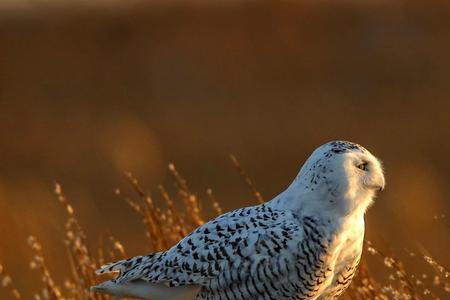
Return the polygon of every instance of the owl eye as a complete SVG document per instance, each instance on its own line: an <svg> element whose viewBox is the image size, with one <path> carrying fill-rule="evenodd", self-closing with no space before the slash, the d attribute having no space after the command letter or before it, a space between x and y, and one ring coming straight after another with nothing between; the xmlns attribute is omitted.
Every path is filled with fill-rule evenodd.
<svg viewBox="0 0 450 300"><path fill-rule="evenodd" d="M358 168L365 171L367 170L367 166L368 164L367 162L363 162L359 164L358 163L357 168Z"/></svg>

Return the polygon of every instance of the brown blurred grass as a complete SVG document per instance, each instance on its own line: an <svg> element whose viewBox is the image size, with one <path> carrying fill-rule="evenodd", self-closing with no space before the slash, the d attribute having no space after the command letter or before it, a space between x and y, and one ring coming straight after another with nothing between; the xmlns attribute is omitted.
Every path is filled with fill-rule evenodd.
<svg viewBox="0 0 450 300"><path fill-rule="evenodd" d="M124 245L110 233L97 249L88 249L88 236L78 221L74 209L63 193L60 184L55 184L55 195L65 210L66 218L63 237L67 252L67 266L64 280L55 277L47 266L48 257L44 255L43 246L35 236L29 236L28 243L34 253L30 260L30 268L38 273L36 280L40 277L42 289L33 293L34 300L46 299L57 300L109 299L111 297L90 292L89 287L99 283L94 271L106 262L128 258ZM123 195L119 188L115 191L131 208L139 218L146 229L145 234L148 247L151 251L161 251L169 248L194 229L204 223L202 204L197 194L191 191L185 180L171 163L169 169L176 187L176 200L170 196L162 184L158 187L160 195L165 201L164 207L155 206L153 198L129 172L124 174L137 196L131 197ZM401 261L378 250L369 242L367 242L367 254L376 256L379 264L386 268L385 279L374 277L363 260L358 274L343 298L361 300L397 299L401 300L442 299L450 295L450 271L427 255L419 253L417 260L423 259L429 268L423 268L419 274L408 273ZM24 299L4 265L0 265L0 280L2 287L9 290L11 299ZM251 190L256 202L264 201L245 171L233 155L232 161ZM222 209L213 194L212 190L208 189L208 202L218 214L222 213ZM181 210L174 207L177 200L183 203ZM417 255L410 251L410 255Z"/></svg>

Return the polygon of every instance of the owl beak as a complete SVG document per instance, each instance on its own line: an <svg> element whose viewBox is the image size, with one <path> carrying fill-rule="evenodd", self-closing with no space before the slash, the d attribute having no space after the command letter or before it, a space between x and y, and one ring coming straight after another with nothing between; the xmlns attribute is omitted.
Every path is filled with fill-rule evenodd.
<svg viewBox="0 0 450 300"><path fill-rule="evenodd" d="M370 188L372 189L380 192L384 190L384 183L383 185L379 184L373 184L375 185L371 185Z"/></svg>
<svg viewBox="0 0 450 300"><path fill-rule="evenodd" d="M380 190L380 192L384 190L385 186L385 181L384 176L381 176L378 184L375 185L375 187L379 192Z"/></svg>
<svg viewBox="0 0 450 300"><path fill-rule="evenodd" d="M383 175L381 174L382 175L378 176L371 181L368 185L369 188L374 190L377 191L383 191L385 187L385 180Z"/></svg>

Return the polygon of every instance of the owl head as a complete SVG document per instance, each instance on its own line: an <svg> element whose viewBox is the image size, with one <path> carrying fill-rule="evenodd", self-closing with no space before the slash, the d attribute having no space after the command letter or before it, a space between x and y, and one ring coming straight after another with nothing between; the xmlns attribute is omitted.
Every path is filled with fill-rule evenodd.
<svg viewBox="0 0 450 300"><path fill-rule="evenodd" d="M385 180L381 162L365 148L355 143L344 141L332 141L318 147L311 155L304 164L295 180L288 189L287 196L294 199L292 205L303 208L309 205L311 209L335 211L347 214L356 210L365 211L371 204L377 192L383 190L385 185Z"/></svg>

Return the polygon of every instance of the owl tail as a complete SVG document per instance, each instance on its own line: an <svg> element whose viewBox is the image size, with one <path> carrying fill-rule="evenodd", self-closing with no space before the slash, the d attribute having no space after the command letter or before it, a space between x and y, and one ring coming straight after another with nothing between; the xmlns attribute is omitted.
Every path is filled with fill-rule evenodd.
<svg viewBox="0 0 450 300"><path fill-rule="evenodd" d="M116 283L110 280L111 281L106 281L98 285L91 287L91 291L99 293L108 294L119 297L135 297L144 299L159 300L194 300L200 290L200 286L196 285L187 285L183 286L169 287L161 283L153 283L140 280L122 283Z"/></svg>

